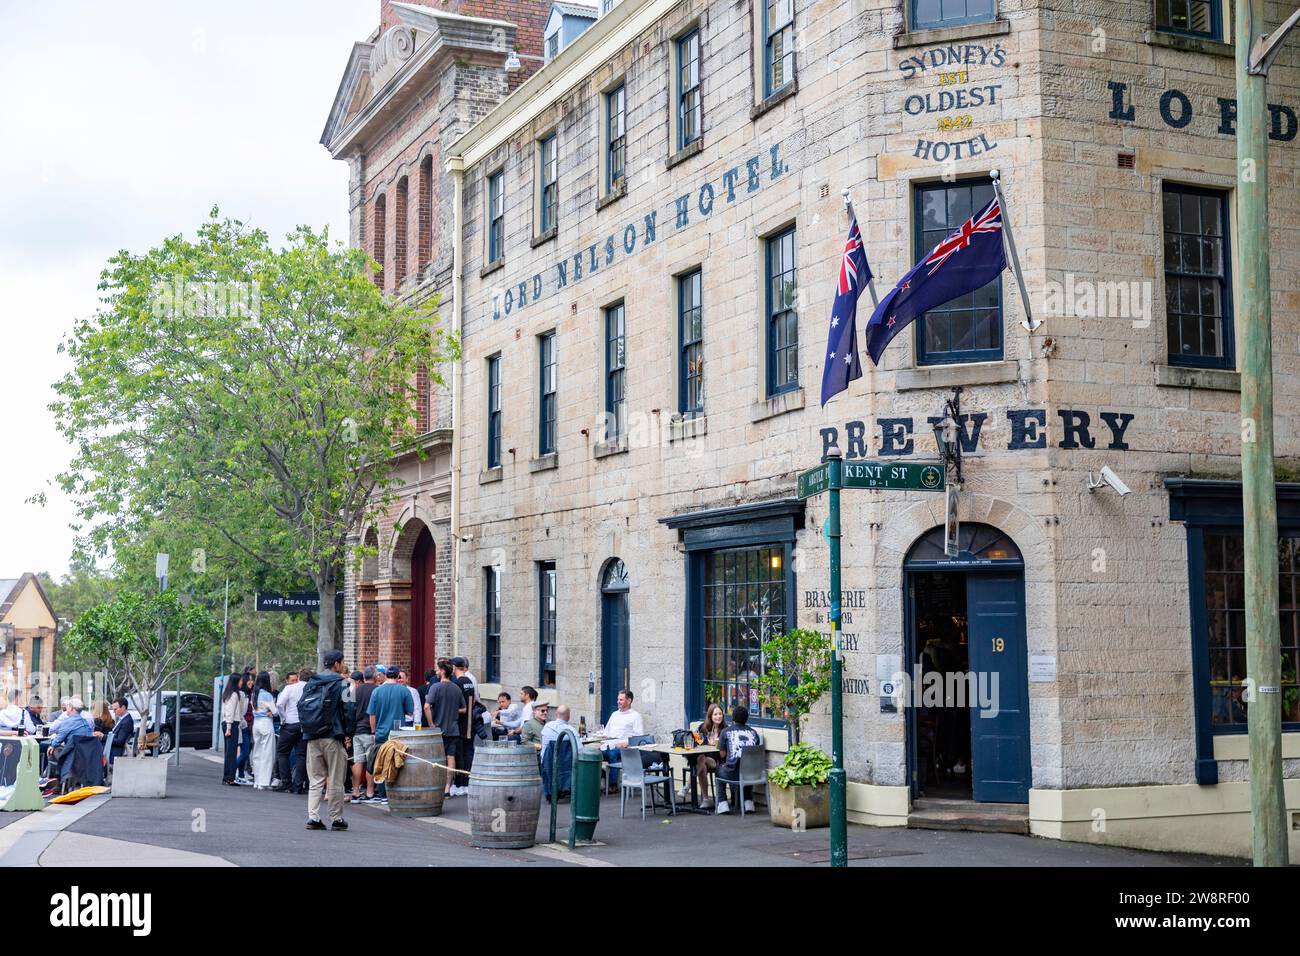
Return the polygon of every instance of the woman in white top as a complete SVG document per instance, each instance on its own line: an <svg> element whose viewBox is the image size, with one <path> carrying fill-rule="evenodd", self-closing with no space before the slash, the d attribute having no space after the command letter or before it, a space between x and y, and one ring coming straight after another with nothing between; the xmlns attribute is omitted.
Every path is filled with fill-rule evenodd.
<svg viewBox="0 0 1300 956"><path fill-rule="evenodd" d="M263 671L258 674L255 687L253 729L253 748L251 758L255 789L267 789L271 784L276 764L276 741L274 727L274 718L277 712L268 672Z"/></svg>

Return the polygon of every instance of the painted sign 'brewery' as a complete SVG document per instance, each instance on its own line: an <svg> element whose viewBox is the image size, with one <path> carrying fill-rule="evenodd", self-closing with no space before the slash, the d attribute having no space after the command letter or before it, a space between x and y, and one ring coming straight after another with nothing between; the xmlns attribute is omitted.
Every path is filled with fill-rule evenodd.
<svg viewBox="0 0 1300 956"><path fill-rule="evenodd" d="M1061 449L1097 448L1099 439L1107 442L1103 447L1109 450L1128 450L1130 446L1124 438L1135 416L1128 412L1099 411L1100 424L1094 422L1091 415L1083 410L1061 408L1055 414L1060 418L1061 436L1055 444ZM1048 438L1048 411L1042 408L1008 409L1005 413L1011 429L1006 446L1008 450L1046 449ZM879 442L873 454L885 456L909 456L914 454L914 419L909 417L875 419ZM870 453L866 422L846 421L844 429L845 444L839 445L840 430L834 426L820 428L823 458L832 446L844 447L846 460L867 458ZM964 454L979 451L981 432L988 419L988 412L958 415L958 438ZM938 417L926 419L931 427L943 420Z"/></svg>
<svg viewBox="0 0 1300 956"><path fill-rule="evenodd" d="M714 211L744 200L789 172L778 143L705 179L699 186L677 196L668 204L629 222L606 237L556 261L552 265L494 293L492 297L492 319L497 320L583 280L614 264L617 259L625 259L656 242L659 228L681 232L700 220L707 219Z"/></svg>

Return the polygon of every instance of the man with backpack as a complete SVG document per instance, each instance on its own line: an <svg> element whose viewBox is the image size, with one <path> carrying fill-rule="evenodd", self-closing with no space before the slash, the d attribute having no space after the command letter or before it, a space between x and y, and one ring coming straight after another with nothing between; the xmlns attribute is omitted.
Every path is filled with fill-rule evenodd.
<svg viewBox="0 0 1300 956"><path fill-rule="evenodd" d="M327 827L320 817L322 797L327 801L332 830L343 831L349 827L343 817L345 772L347 767L346 739L351 729L351 714L343 702L345 666L342 651L332 650L323 655L324 670L307 681L298 704L299 723L303 737L307 742L307 771L310 785L306 829L323 831Z"/></svg>

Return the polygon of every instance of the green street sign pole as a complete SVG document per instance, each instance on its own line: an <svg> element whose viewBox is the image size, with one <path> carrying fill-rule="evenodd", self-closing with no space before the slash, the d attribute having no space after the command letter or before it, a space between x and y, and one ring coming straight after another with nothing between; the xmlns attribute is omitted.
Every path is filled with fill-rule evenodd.
<svg viewBox="0 0 1300 956"><path fill-rule="evenodd" d="M1236 4L1237 157L1238 161L1238 234L1240 238L1239 323L1242 341L1241 402L1246 644L1246 668L1256 695L1248 711L1249 765L1254 865L1286 867L1288 854L1281 745L1279 594L1273 429L1273 395L1270 293L1267 68L1283 37L1296 22L1294 15L1272 38L1264 33L1266 4L1261 0L1242 0Z"/></svg>
<svg viewBox="0 0 1300 956"><path fill-rule="evenodd" d="M830 795L831 867L847 867L847 835L846 776L843 760L843 721L840 634L841 604L841 567L840 544L841 539L840 498L842 483L842 456L837 446L833 445L825 452L829 468L829 525L828 529L830 560L830 614L832 649L831 699L832 703L832 752L833 766L829 779Z"/></svg>

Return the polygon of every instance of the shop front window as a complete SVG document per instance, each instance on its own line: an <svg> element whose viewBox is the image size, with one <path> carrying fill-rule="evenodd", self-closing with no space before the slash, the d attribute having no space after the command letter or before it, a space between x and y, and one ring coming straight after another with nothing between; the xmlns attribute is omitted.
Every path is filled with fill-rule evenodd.
<svg viewBox="0 0 1300 956"><path fill-rule="evenodd" d="M1246 627L1243 537L1239 534L1208 532L1204 534L1204 581L1211 711L1213 730L1245 731L1248 711L1243 684L1247 676L1246 659ZM1279 539L1279 610L1281 638L1281 665L1280 701L1283 725L1300 723L1300 683L1297 679L1298 643L1297 628L1300 623L1300 535L1280 534Z"/></svg>
<svg viewBox="0 0 1300 956"><path fill-rule="evenodd" d="M704 703L720 703L728 712L736 705L745 705L755 717L782 717L765 711L757 682L764 668L761 646L787 629L787 592L785 550L781 544L714 551L705 556L703 571L703 601Z"/></svg>

